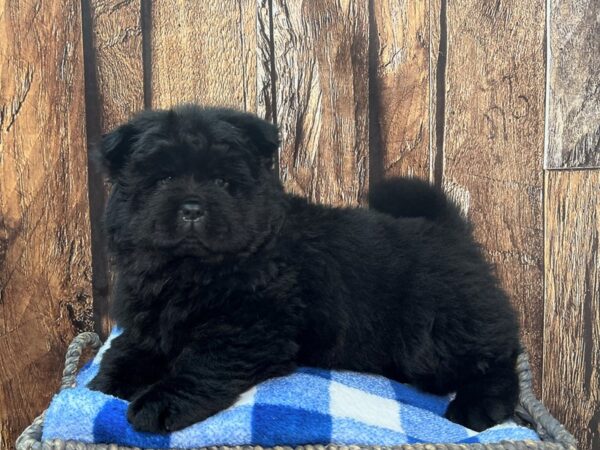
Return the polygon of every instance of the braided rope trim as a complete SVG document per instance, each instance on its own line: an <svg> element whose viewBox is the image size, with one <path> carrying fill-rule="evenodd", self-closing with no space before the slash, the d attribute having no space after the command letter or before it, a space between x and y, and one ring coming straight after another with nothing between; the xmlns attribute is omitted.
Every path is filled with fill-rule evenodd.
<svg viewBox="0 0 600 450"><path fill-rule="evenodd" d="M533 425L543 441L535 441L525 440L483 444L479 443L467 444L406 444L397 446L317 445L263 447L259 446L223 446L197 447L188 450L576 450L576 440L548 411L534 395L532 389L532 375L527 355L523 353L518 357L517 368L520 385L520 403L517 414ZM44 417L43 412L23 432L16 441L16 450L145 450L138 447L129 447L112 444L91 444L75 441L65 441L57 439L41 442ZM84 349L89 347L97 351L101 344L98 334L86 332L75 337L67 351L61 389L67 389L74 386L79 360Z"/></svg>

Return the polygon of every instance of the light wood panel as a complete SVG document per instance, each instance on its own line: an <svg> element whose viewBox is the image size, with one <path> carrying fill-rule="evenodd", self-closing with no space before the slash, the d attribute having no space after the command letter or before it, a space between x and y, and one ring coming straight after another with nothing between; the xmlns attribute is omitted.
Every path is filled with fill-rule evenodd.
<svg viewBox="0 0 600 450"><path fill-rule="evenodd" d="M92 327L91 304L90 231L87 186L87 157L85 149L85 116L80 3L64 0L49 2L0 2L0 158L0 449L12 449L17 436L34 416L41 413L58 387L67 344L77 332Z"/></svg>
<svg viewBox="0 0 600 450"><path fill-rule="evenodd" d="M475 228L476 237L483 247L490 261L494 263L502 283L520 313L524 342L531 354L536 390L540 392L542 350L543 304L542 160L544 129L544 2L540 0L524 2L482 2L478 0L459 0L448 2L442 1L448 15L439 21L447 24L447 54L445 76L437 86L445 88L444 109L436 113L444 125L443 160L444 185L459 196Z"/></svg>
<svg viewBox="0 0 600 450"><path fill-rule="evenodd" d="M151 3L150 18L151 24L150 63L147 70L151 71L151 107L166 108L184 102L193 102L208 105L229 106L256 112L257 60L257 2L249 0L208 2L189 0L162 0Z"/></svg>
<svg viewBox="0 0 600 450"><path fill-rule="evenodd" d="M341 2L330 0L307 2L273 0L273 34L276 89L276 115L283 141L280 158L280 174L287 189L319 202L334 204L358 204L364 199L368 185L368 66L368 41L369 31L367 2L353 0Z"/></svg>
<svg viewBox="0 0 600 450"><path fill-rule="evenodd" d="M549 46L548 71L548 138L546 156L546 168L583 168L600 167L600 4L597 0L549 0L550 11L548 28Z"/></svg>
<svg viewBox="0 0 600 450"><path fill-rule="evenodd" d="M429 2L420 2L383 0L370 2L370 46L369 95L370 127L370 168L371 182L386 176L408 175L428 179L429 174L430 117L429 113L430 91L429 77L430 73L430 29Z"/></svg>
<svg viewBox="0 0 600 450"><path fill-rule="evenodd" d="M574 433L581 449L600 449L600 212L600 171L547 171L546 176L546 232L545 251L546 269L545 280L546 292L544 340L545 344L543 390L543 400L552 413Z"/></svg>
<svg viewBox="0 0 600 450"><path fill-rule="evenodd" d="M99 112L101 129L105 132L125 121L135 113L144 108L143 62L142 51L142 11L141 0L122 1L117 3L109 0L90 0L91 11L93 43L93 55L89 55L90 61L95 68L95 78L97 93L99 103L95 105L95 109Z"/></svg>

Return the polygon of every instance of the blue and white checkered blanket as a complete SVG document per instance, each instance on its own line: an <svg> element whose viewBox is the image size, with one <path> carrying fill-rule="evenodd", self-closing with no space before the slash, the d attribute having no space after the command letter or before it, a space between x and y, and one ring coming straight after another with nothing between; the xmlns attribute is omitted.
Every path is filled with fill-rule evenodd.
<svg viewBox="0 0 600 450"><path fill-rule="evenodd" d="M186 448L219 445L242 445L247 444L267 446L335 443L339 444L392 445L421 442L440 443L483 443L522 439L539 440L538 436L531 430L509 422L478 433L442 418L450 398L430 395L383 377L350 372L303 368L291 375L266 381L243 394L235 405L200 423L167 435L150 434L134 431L126 418L127 402L86 388L86 384L96 375L102 354L110 344L110 337L93 361L80 371L75 388L64 390L55 396L45 416L43 439L77 440L87 443L115 443L120 445L159 448Z"/></svg>

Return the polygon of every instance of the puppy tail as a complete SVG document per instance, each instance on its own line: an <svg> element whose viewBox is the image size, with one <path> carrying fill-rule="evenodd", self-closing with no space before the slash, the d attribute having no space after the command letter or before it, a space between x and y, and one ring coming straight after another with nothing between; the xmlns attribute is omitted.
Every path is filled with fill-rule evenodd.
<svg viewBox="0 0 600 450"><path fill-rule="evenodd" d="M432 221L456 227L468 229L469 225L458 208L446 195L442 190L422 180L415 178L401 178L397 177L382 181L371 188L368 196L369 208L390 215L396 218L411 218L422 217Z"/></svg>

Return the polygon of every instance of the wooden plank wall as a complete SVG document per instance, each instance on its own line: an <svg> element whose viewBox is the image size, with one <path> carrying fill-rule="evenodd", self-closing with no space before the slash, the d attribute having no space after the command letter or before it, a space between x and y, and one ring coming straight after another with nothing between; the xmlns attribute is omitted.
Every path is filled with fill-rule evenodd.
<svg viewBox="0 0 600 450"><path fill-rule="evenodd" d="M582 449L600 449L600 155L600 2L592 0L549 0L547 31L548 66L545 169L545 282L543 387L542 398L547 405L568 428L574 431Z"/></svg>
<svg viewBox="0 0 600 450"><path fill-rule="evenodd" d="M278 164L286 188L317 201L338 205L364 205L369 186L387 176L411 174L445 187L475 224L477 236L521 316L523 340L531 355L536 391L580 439L582 449L600 445L600 330L599 231L600 177L599 99L600 3L590 0L534 0L526 2L369 0L358 1L225 0L217 3L188 0L94 0L15 3L0 1L0 450L8 449L24 425L43 409L58 384L62 355L70 338L81 329L93 329L105 336L110 328L109 303L111 276L100 219L108 187L86 160L86 152L106 131L138 110L190 101L254 111L279 125L283 142Z"/></svg>

